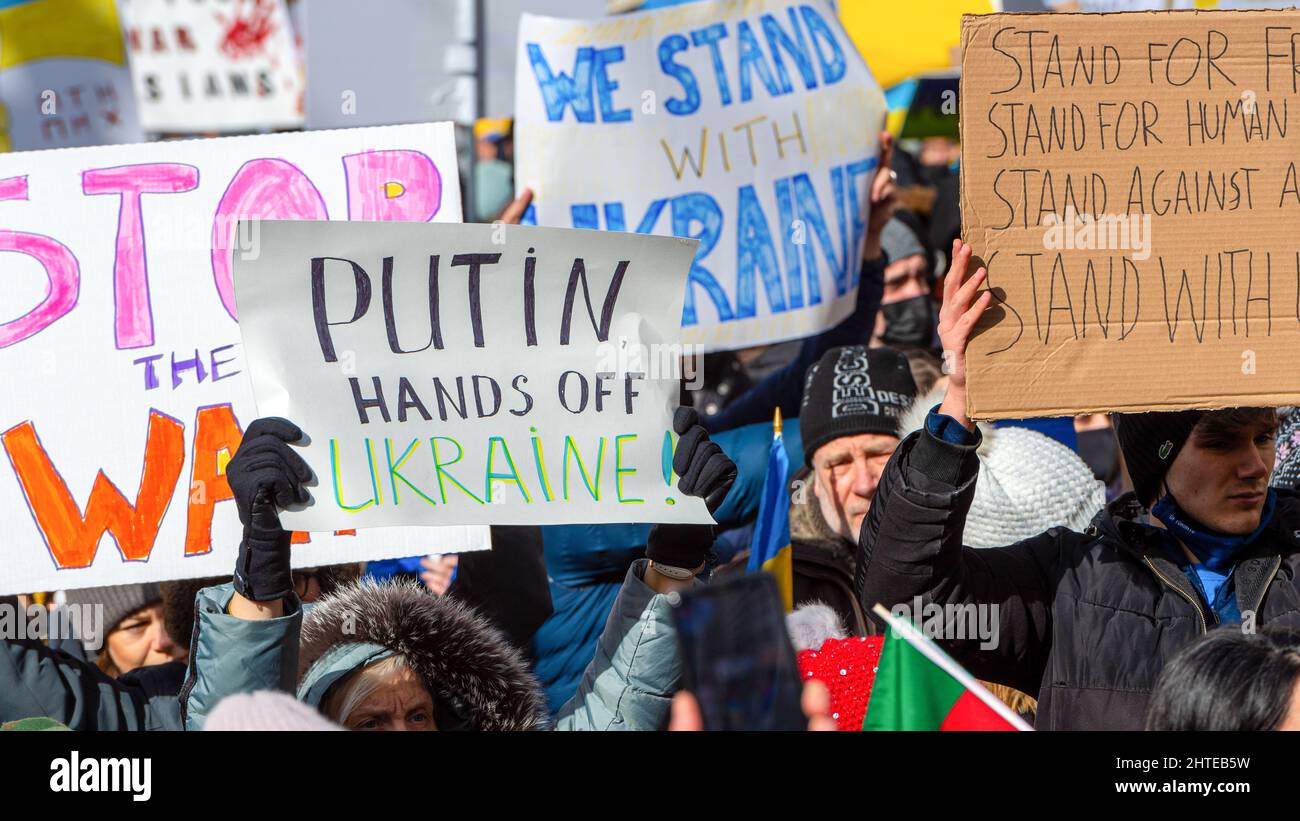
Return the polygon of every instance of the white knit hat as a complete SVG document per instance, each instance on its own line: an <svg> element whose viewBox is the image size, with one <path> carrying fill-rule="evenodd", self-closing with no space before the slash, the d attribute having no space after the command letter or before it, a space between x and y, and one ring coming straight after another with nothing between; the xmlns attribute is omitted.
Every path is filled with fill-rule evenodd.
<svg viewBox="0 0 1300 821"><path fill-rule="evenodd" d="M205 731L339 731L343 728L331 722L310 706L283 692L266 690L245 694L235 694L222 699L213 710L204 724Z"/></svg>
<svg viewBox="0 0 1300 821"><path fill-rule="evenodd" d="M1051 528L1062 526L1077 531L1082 531L1105 505L1105 486L1075 452L1060 442L1034 430L1016 427L996 428L980 423L982 442L977 452L980 468L974 495L963 533L963 544L978 548L1005 546L1038 535ZM899 425L905 435L922 427L928 410L942 401L943 391L939 389L918 400Z"/></svg>

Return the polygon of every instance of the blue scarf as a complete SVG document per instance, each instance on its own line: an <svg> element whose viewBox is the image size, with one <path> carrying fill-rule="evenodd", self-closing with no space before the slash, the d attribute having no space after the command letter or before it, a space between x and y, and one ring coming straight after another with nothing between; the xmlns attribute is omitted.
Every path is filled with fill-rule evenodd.
<svg viewBox="0 0 1300 821"><path fill-rule="evenodd" d="M1206 528L1181 509L1170 493L1162 497L1151 507L1151 513L1162 522L1169 531L1191 551L1206 568L1217 573L1226 573L1239 551L1256 540L1270 523L1275 510L1276 496L1274 489L1269 488L1258 526L1252 533L1244 535L1226 535Z"/></svg>

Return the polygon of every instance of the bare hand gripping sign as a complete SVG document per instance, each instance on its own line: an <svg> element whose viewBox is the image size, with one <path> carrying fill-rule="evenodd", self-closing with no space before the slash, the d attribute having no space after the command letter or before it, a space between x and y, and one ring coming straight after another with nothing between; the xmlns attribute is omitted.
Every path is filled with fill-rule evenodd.
<svg viewBox="0 0 1300 821"><path fill-rule="evenodd" d="M971 416L983 418L1060 415L1080 412L1293 404L1300 400L1300 374L1294 363L1300 336L1300 95L1300 12L1151 12L1099 15L993 15L964 17L961 100L963 234L987 264L995 300L968 352Z"/></svg>
<svg viewBox="0 0 1300 821"><path fill-rule="evenodd" d="M698 243L684 239L499 225L365 224L271 221L260 223L262 243L257 259L235 261L236 296L259 413L293 419L311 436L303 451L318 481L310 507L284 514L285 526L310 531L400 525L512 523L711 522L702 500L678 495L671 467L671 415L678 397L682 288Z"/></svg>

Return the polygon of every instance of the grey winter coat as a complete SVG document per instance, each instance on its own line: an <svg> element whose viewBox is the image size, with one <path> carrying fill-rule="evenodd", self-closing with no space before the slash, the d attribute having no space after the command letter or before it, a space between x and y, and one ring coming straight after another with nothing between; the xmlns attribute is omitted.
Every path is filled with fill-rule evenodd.
<svg viewBox="0 0 1300 821"><path fill-rule="evenodd" d="M181 725L177 699L185 668L178 662L142 668L114 679L89 662L35 640L0 640L0 723L34 717L49 717L75 730L180 730Z"/></svg>

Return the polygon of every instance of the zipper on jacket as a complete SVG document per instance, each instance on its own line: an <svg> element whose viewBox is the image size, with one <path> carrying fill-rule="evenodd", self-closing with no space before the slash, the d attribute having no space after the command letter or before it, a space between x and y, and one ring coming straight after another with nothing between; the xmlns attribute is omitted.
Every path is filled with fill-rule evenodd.
<svg viewBox="0 0 1300 821"><path fill-rule="evenodd" d="M1256 623L1258 626L1259 620L1258 619L1267 591L1275 579L1280 569L1282 561L1281 556L1278 556L1271 574L1265 584L1262 586L1260 594L1253 611L1256 615Z"/></svg>
<svg viewBox="0 0 1300 821"><path fill-rule="evenodd" d="M1200 622L1202 635L1208 633L1206 618L1199 602L1186 594L1169 580L1165 575L1161 573L1151 561L1144 555L1143 560L1151 569L1160 580L1192 604L1196 611Z"/></svg>

